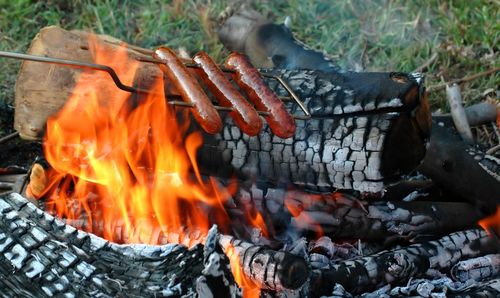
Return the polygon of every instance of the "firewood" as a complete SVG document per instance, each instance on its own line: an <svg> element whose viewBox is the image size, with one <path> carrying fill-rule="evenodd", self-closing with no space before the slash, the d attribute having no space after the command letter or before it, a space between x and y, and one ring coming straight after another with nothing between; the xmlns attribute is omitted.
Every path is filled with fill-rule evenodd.
<svg viewBox="0 0 500 298"><path fill-rule="evenodd" d="M474 297L491 298L495 298L500 296L500 279L497 278L480 284L465 291L458 293L451 293L447 297L456 298L467 298Z"/></svg>
<svg viewBox="0 0 500 298"><path fill-rule="evenodd" d="M500 162L498 159L480 153L480 151L466 144L448 128L442 127L438 124L434 124L432 130L430 145L423 161L418 170L430 178L448 192L459 198L477 206L486 214L490 214L495 211L496 206L500 203L500 180L499 176Z"/></svg>
<svg viewBox="0 0 500 298"><path fill-rule="evenodd" d="M447 99L449 104L452 117L456 127L463 140L469 143L473 143L473 138L469 123L468 122L463 105L460 91L460 87L456 84L450 85L446 88Z"/></svg>
<svg viewBox="0 0 500 298"><path fill-rule="evenodd" d="M332 264L330 268L321 270L314 270L311 279L312 296L329 295L333 290L333 286L337 283L341 284L349 293L362 293L376 288L385 284L395 285L404 283L411 278L424 276L428 271L437 270L448 270L459 261L465 258L470 258L486 254L497 252L500 247L497 240L489 237L485 231L476 229L452 233L438 240L414 244L403 248L386 251L370 256L347 261L343 261Z"/></svg>
<svg viewBox="0 0 500 298"><path fill-rule="evenodd" d="M260 70L278 76L284 79L302 100L312 115L310 120L297 120L296 136L284 140L273 135L267 127L259 136L250 137L244 134L228 119L222 133L214 138L207 138L198 153L198 160L205 173L220 176L237 176L244 180L275 184L291 184L312 191L331 192L337 189L352 189L364 192L380 192L389 181L399 179L402 174L413 170L423 157L430 127L430 114L425 95L422 91L419 77L412 74L386 73L323 73L319 71L291 70ZM269 86L281 96L288 94L275 80L268 79ZM300 108L291 101L286 104L293 114L301 114Z"/></svg>
<svg viewBox="0 0 500 298"><path fill-rule="evenodd" d="M36 297L55 296L125 296L129 297L160 296L180 296L195 292L195 280L202 275L203 266L203 249L198 245L190 249L176 244L153 246L142 244L118 245L91 234L76 229L42 211L18 194L12 194L0 198L0 286L3 295L10 296ZM232 274L224 268L226 276Z"/></svg>
<svg viewBox="0 0 500 298"><path fill-rule="evenodd" d="M472 126L476 126L492 122L495 122L497 115L497 108L494 104L487 102L483 102L466 107L465 108L465 113L468 123ZM454 125L450 114L446 114L444 115L433 115L433 120L438 123L440 122L444 123L446 127L451 127Z"/></svg>
<svg viewBox="0 0 500 298"><path fill-rule="evenodd" d="M416 201L412 202L396 201L374 201L362 202L347 194L338 193L317 195L299 191L286 191L272 188L262 189L253 187L248 191L242 189L234 201L235 205L225 207L234 218L240 218L240 210L248 209L249 204L258 210L276 231L288 231L291 226L298 235L306 235L315 234L319 231L325 235L335 239L359 239L377 241L389 241L400 239L409 240L421 237L442 235L467 228L476 224L484 215L470 204L457 202ZM448 220L458 217L462 220Z"/></svg>
<svg viewBox="0 0 500 298"><path fill-rule="evenodd" d="M305 261L301 258L286 252L278 251L273 250L261 245L257 245L244 241L239 240L229 235L220 234L218 238L219 245L226 251L232 251L242 264L243 271L250 280L255 284L264 289L275 290L296 289L304 284L308 276L308 267ZM125 230L125 223L115 222L111 228L106 228L103 222L95 219L91 221L83 217L81 219L73 220L67 220L66 223L75 227L90 231L94 234L99 235L107 234L112 237L115 242L121 243L128 242L132 239L144 243L162 244L173 243L178 243L191 248L195 243L202 243L206 235L195 230L173 231L165 233L166 229L157 228L153 230L145 230L140 227L149 225L147 223L141 224L141 221L133 221L136 227L133 231ZM93 226L88 226L90 222Z"/></svg>
<svg viewBox="0 0 500 298"><path fill-rule="evenodd" d="M463 282L472 279L476 281L480 281L485 280L498 275L500 272L500 254L492 254L490 255L482 256L477 258L461 261L451 268L451 273L454 279Z"/></svg>

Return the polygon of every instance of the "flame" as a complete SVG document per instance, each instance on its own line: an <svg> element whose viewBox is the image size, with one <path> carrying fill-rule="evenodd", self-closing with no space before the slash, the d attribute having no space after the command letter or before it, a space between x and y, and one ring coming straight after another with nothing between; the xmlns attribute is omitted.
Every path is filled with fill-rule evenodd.
<svg viewBox="0 0 500 298"><path fill-rule="evenodd" d="M500 206L497 206L497 210L495 214L485 218L481 219L478 223L491 237L491 232L493 231L498 235L500 235Z"/></svg>
<svg viewBox="0 0 500 298"><path fill-rule="evenodd" d="M216 223L223 227L227 220L221 204L228 198L227 192L221 191L218 185L209 180L203 180L196 163L196 152L202 143L202 135L197 132L188 132L189 121L185 114L183 124L177 124L176 113L168 105L165 99L163 81L159 80L149 87L150 93L143 95L131 94L117 88L107 74L90 71L82 74L71 96L60 112L48 119L44 146L45 156L52 168L49 174L50 184L46 190L48 201L47 205L60 217L70 219L87 218L90 223L86 226L92 232L92 221L104 222L103 236L110 240L118 240L112 228L119 223L123 223L128 242L144 242L150 232L158 228L176 231L189 227L205 234L212 223ZM128 57L126 47L120 47L116 50L92 38L90 45L95 63L111 66L124 84L133 85L135 74L139 66L138 62ZM217 210L216 222L208 221L207 207Z"/></svg>
<svg viewBox="0 0 500 298"><path fill-rule="evenodd" d="M259 286L254 283L249 279L246 276L241 265L240 260L235 248L230 244L224 249L224 250L229 259L230 263L231 270L234 278L236 282L240 287L243 291L243 298L256 298L260 297L260 290Z"/></svg>
<svg viewBox="0 0 500 298"><path fill-rule="evenodd" d="M323 200L328 196L317 194L302 193L297 196L301 199L296 199L296 193L290 190L285 197L284 204L294 219L296 219L295 223L300 227L304 228L306 227L314 231L315 239L319 239L325 235L320 223L315 218L311 217L308 213L303 211L308 209L317 202ZM336 199L336 193L330 195L331 199Z"/></svg>

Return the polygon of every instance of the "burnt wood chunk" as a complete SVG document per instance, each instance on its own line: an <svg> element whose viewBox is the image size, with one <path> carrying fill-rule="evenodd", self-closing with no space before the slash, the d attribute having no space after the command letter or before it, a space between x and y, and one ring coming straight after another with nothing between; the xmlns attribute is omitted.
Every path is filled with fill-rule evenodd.
<svg viewBox="0 0 500 298"><path fill-rule="evenodd" d="M103 239L95 235L78 230L42 211L17 193L0 197L0 285L2 296L19 297L43 297L56 296L79 297L114 297L118 296L137 297L180 296L195 292L195 280L203 275L204 265L201 261L205 255L200 244L190 249L177 244L170 244L155 246L141 244L119 245ZM221 267L226 276L231 276L231 272Z"/></svg>
<svg viewBox="0 0 500 298"><path fill-rule="evenodd" d="M342 261L331 265L328 269L317 270L313 271L311 282L312 296L330 295L336 282L340 284L350 293L362 293L389 283L392 285L403 284L411 278L423 276L430 270L448 270L455 264L463 258L474 257L499 251L499 244L497 240L489 237L483 230L473 229L450 234L438 240L414 244L403 248L380 252L374 255L346 261Z"/></svg>
<svg viewBox="0 0 500 298"><path fill-rule="evenodd" d="M422 160L430 130L430 114L426 97L418 74L385 73L323 73L319 71L291 70L276 70L268 72L282 77L302 100L312 115L312 120L296 120L297 126L295 136L285 139L274 136L267 125L259 135L251 137L242 133L229 117L225 117L224 131L214 137L208 136L198 155L200 162L206 173L224 176L238 175L242 180L269 181L275 184L291 184L309 190L330 192L336 189L352 189L364 192L378 192L382 190L386 182L394 180L414 169ZM281 96L288 95L275 79L267 79L268 85ZM292 102L287 102L287 109L297 116L301 114L300 108Z"/></svg>
<svg viewBox="0 0 500 298"><path fill-rule="evenodd" d="M432 129L432 134L429 148L421 166L418 168L422 173L431 178L444 189L462 200L468 201L479 207L486 214L491 214L496 210L496 206L500 203L500 159L485 154L473 146L471 146L462 141L460 137L447 128L435 123Z"/></svg>

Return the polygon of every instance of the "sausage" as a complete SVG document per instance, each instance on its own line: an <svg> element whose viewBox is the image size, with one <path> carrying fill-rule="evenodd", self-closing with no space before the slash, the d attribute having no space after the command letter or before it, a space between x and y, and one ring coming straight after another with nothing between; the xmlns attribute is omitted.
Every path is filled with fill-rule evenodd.
<svg viewBox="0 0 500 298"><path fill-rule="evenodd" d="M257 112L254 108L238 91L213 60L204 52L201 51L193 57L194 62L201 68L200 76L210 91L217 99L222 106L229 107L233 107L234 111L230 113L236 124L241 128L243 132L251 136L257 135L262 128L262 122Z"/></svg>
<svg viewBox="0 0 500 298"><path fill-rule="evenodd" d="M222 121L211 101L205 93L195 77L194 78L182 62L175 54L172 50L166 47L159 47L153 54L154 58L162 60L165 64L160 64L160 68L171 82L172 81L182 97L184 101L194 104L192 111L195 119L207 133L214 134L221 131L222 127Z"/></svg>
<svg viewBox="0 0 500 298"><path fill-rule="evenodd" d="M235 80L240 87L248 96L259 110L268 111L270 116L264 116L274 134L282 138L288 138L294 135L296 127L294 118L286 109L284 104L272 90L266 85L257 69L253 67L248 58L242 54L234 52L226 58L225 67L236 72Z"/></svg>

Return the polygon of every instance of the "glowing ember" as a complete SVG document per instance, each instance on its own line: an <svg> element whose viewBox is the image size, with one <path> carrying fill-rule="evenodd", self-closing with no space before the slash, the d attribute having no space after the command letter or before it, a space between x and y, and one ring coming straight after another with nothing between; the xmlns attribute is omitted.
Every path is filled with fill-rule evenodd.
<svg viewBox="0 0 500 298"><path fill-rule="evenodd" d="M479 221L479 225L489 234L493 231L499 235L500 235L500 206L497 206L497 210L495 214L485 218Z"/></svg>

